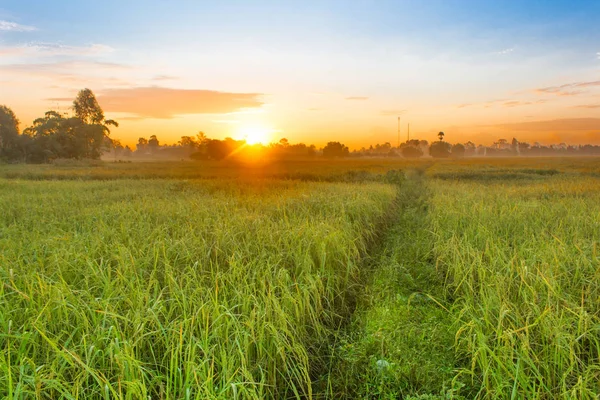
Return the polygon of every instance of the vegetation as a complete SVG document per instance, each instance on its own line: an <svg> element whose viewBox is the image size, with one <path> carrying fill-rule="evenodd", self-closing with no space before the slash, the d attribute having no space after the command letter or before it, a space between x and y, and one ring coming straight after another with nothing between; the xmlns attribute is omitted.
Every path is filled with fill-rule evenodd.
<svg viewBox="0 0 600 400"><path fill-rule="evenodd" d="M311 371L322 363L320 350L343 315L350 313L348 299L357 279L359 262L379 220L395 194L394 187L380 184L327 184L266 181L254 181L251 186L234 183L167 181L146 182L126 180L106 182L37 182L3 181L0 197L2 239L0 305L0 395L11 398L36 397L53 398L79 396L90 398L275 398L311 395Z"/></svg>
<svg viewBox="0 0 600 400"><path fill-rule="evenodd" d="M511 142L501 138L491 146L476 145L472 142L451 144L443 140L447 135L443 132L438 133L439 140L430 144L425 140L413 139L394 147L388 142L352 151L340 141L330 141L322 149L302 143L291 144L285 137L268 145L248 143L244 140L237 140L227 137L222 140L207 137L203 131L194 136L184 136L175 144L162 144L156 135L139 138L134 150L117 139L110 139L110 127L119 127L116 121L105 118L103 111L91 89L82 89L72 104L73 116L51 110L20 133L19 121L13 111L5 106L0 106L0 162L17 163L50 163L56 160L98 160L104 155L116 161L182 160L187 159L198 161L209 160L220 161L232 158L247 161L315 159L317 155L329 160L351 157L401 157L409 159L419 158L426 154L434 158L461 158L467 156L492 157L497 156L511 157L518 156L555 156L600 155L600 146L588 145L571 146L564 143L548 146L520 142L514 137Z"/></svg>
<svg viewBox="0 0 600 400"><path fill-rule="evenodd" d="M597 247L600 240L600 160L573 158L386 159L355 158L245 162L229 158L175 163L110 163L69 160L47 165L0 165L0 306L0 396L7 398L184 399L227 398L396 398L419 399L597 398L600 394L600 314ZM292 145L280 141L282 152Z"/></svg>

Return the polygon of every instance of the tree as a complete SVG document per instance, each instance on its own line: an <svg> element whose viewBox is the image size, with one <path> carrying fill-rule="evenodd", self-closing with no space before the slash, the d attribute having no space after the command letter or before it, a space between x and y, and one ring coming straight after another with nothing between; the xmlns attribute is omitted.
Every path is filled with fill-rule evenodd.
<svg viewBox="0 0 600 400"><path fill-rule="evenodd" d="M339 142L328 142L326 146L323 149L323 156L327 158L332 158L345 157L349 156L349 150L346 146Z"/></svg>
<svg viewBox="0 0 600 400"><path fill-rule="evenodd" d="M152 154L153 153L156 152L160 146L159 142L156 135L152 135L149 139L147 145L148 143L148 148Z"/></svg>
<svg viewBox="0 0 600 400"><path fill-rule="evenodd" d="M423 151L418 147L409 145L407 146L401 147L401 153L403 157L408 158L418 158L422 156L423 155Z"/></svg>
<svg viewBox="0 0 600 400"><path fill-rule="evenodd" d="M146 151L148 144L148 140L145 138L141 137L138 139L138 143L136 145L136 152L140 153L144 153Z"/></svg>
<svg viewBox="0 0 600 400"><path fill-rule="evenodd" d="M519 143L517 139L515 138L513 138L511 142L511 152L514 154L519 154Z"/></svg>
<svg viewBox="0 0 600 400"><path fill-rule="evenodd" d="M440 131L437 136L438 136L440 142L442 142L444 138L445 135L444 132L442 132Z"/></svg>
<svg viewBox="0 0 600 400"><path fill-rule="evenodd" d="M435 158L446 158L450 156L452 147L449 143L441 141L439 141L431 144L429 151L430 155Z"/></svg>
<svg viewBox="0 0 600 400"><path fill-rule="evenodd" d="M19 146L19 121L13 111L6 106L0 104L0 157L10 160L16 159L22 155Z"/></svg>
<svg viewBox="0 0 600 400"><path fill-rule="evenodd" d="M80 119L85 124L103 124L105 120L103 111L98 103L96 98L92 91L86 88L87 89L80 90L76 98L73 102L73 108L76 117Z"/></svg>
<svg viewBox="0 0 600 400"><path fill-rule="evenodd" d="M98 102L94 94L91 90L86 88L80 91L73 103L73 109L75 113L75 117L69 123L74 131L76 137L80 148L80 153L76 158L99 158L103 150L104 144L108 142L104 141L110 134L109 126L118 127L118 123L113 120L106 120L103 111ZM78 125L75 120L79 121Z"/></svg>
<svg viewBox="0 0 600 400"><path fill-rule="evenodd" d="M451 153L452 157L459 158L461 158L465 156L466 149L465 146L459 143L454 145L453 145L451 149Z"/></svg>

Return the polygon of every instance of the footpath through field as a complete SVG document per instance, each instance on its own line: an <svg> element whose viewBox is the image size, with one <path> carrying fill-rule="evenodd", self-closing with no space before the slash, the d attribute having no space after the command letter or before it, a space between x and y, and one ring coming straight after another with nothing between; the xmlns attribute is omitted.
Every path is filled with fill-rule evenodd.
<svg viewBox="0 0 600 400"><path fill-rule="evenodd" d="M336 344L327 381L327 398L409 398L413 396L432 395L426 398L444 398L452 392L451 382L456 362L453 349L454 335L451 326L451 320L443 298L442 280L433 263L433 238L428 217L428 192L423 171L406 172L406 179L399 187L396 203L397 209L380 246L375 249L365 275L369 275L365 289L350 324L340 335Z"/></svg>

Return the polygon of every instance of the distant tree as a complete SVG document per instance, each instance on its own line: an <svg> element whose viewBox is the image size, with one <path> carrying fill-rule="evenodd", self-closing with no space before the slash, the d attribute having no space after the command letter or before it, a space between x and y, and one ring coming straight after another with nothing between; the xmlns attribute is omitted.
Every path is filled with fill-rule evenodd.
<svg viewBox="0 0 600 400"><path fill-rule="evenodd" d="M519 154L519 143L517 139L515 138L513 138L511 142L511 152L516 155Z"/></svg>
<svg viewBox="0 0 600 400"><path fill-rule="evenodd" d="M471 156L475 155L477 151L477 147L476 144L470 141L468 141L468 142L464 144L465 150L465 156Z"/></svg>
<svg viewBox="0 0 600 400"><path fill-rule="evenodd" d="M442 132L440 131L437 136L438 136L440 142L442 142L444 138L445 135L444 132Z"/></svg>
<svg viewBox="0 0 600 400"><path fill-rule="evenodd" d="M159 140L158 140L156 135L151 135L148 141L148 148L151 153L154 153L159 149L160 145Z"/></svg>
<svg viewBox="0 0 600 400"><path fill-rule="evenodd" d="M289 146L289 142L287 138L283 138L279 140L279 145L283 147L284 147L284 148Z"/></svg>
<svg viewBox="0 0 600 400"><path fill-rule="evenodd" d="M449 143L441 141L439 141L431 144L429 150L430 155L435 158L448 158L451 154L451 150L452 146Z"/></svg>
<svg viewBox="0 0 600 400"><path fill-rule="evenodd" d="M401 144L400 151L403 157L408 158L418 158L423 155L423 151L418 140L412 140L405 143Z"/></svg>
<svg viewBox="0 0 600 400"><path fill-rule="evenodd" d="M235 151L245 144L245 141L237 141L231 138L226 138L223 140L209 139L206 143L206 158L214 160L221 160L227 157ZM194 153L192 159L201 159L201 155Z"/></svg>
<svg viewBox="0 0 600 400"><path fill-rule="evenodd" d="M323 156L327 158L338 158L345 157L349 156L349 150L346 146L339 142L328 142L326 146L323 149Z"/></svg>
<svg viewBox="0 0 600 400"><path fill-rule="evenodd" d="M452 157L459 158L461 158L465 156L466 149L465 146L459 143L458 144L454 144L451 149L451 153Z"/></svg>
<svg viewBox="0 0 600 400"><path fill-rule="evenodd" d="M179 140L178 145L185 148L192 149L192 150L196 148L198 143L197 142L195 138L190 136L182 136L180 142Z"/></svg>
<svg viewBox="0 0 600 400"><path fill-rule="evenodd" d="M140 153L144 153L147 149L148 144L148 140L145 138L141 137L138 139L138 143L136 145L136 152Z"/></svg>
<svg viewBox="0 0 600 400"><path fill-rule="evenodd" d="M9 160L15 160L19 158L24 154L20 151L19 128L19 121L13 111L6 106L0 104L0 157Z"/></svg>

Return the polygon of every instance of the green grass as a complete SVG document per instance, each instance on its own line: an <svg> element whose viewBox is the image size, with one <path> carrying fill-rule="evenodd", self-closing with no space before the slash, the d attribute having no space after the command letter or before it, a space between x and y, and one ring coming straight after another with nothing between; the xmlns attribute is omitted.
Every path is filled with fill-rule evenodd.
<svg viewBox="0 0 600 400"><path fill-rule="evenodd" d="M0 391L0 396L11 398L197 398L261 398L310 397L313 370L319 372L321 349L347 310L346 299L357 279L360 257L378 222L396 193L394 187L380 184L331 184L255 181L251 187L233 182L194 181L26 182L0 181L0 248Z"/></svg>
<svg viewBox="0 0 600 400"><path fill-rule="evenodd" d="M393 399L405 397L430 395L432 399L458 394L461 385L452 381L457 361L453 349L455 333L452 329L450 315L444 305L443 290L443 281L434 267L432 250L434 237L430 230L431 222L428 215L428 202L429 191L424 182L418 175L412 175L401 188L396 202L395 217L379 250L375 252L368 273L369 277L361 303L353 318L352 325L341 334L336 349L329 381L329 395L333 398L372 398Z"/></svg>
<svg viewBox="0 0 600 400"><path fill-rule="evenodd" d="M553 176L541 181L533 180L524 185L510 182L479 184L459 182L438 181L431 184L434 195L431 200L433 228L436 237L434 245L438 269L447 275L446 292L455 298L452 310L454 325L457 330L457 354L469 364L458 372L471 380L482 398L597 398L600 394L600 274L598 252L600 241L600 181L594 178Z"/></svg>
<svg viewBox="0 0 600 400"><path fill-rule="evenodd" d="M242 164L236 162L120 163L0 166L0 397L14 399L149 399L363 398L368 399L591 399L600 397L600 162L598 158L512 159L416 160L370 159L330 161L321 160Z"/></svg>

